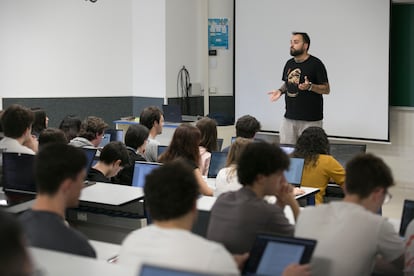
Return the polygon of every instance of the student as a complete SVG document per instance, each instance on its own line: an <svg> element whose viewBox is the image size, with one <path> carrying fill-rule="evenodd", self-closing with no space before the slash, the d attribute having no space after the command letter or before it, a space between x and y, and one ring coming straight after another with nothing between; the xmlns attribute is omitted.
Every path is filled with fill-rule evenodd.
<svg viewBox="0 0 414 276"><path fill-rule="evenodd" d="M199 194L199 188L191 166L184 160L175 160L151 172L146 178L146 184L144 188L146 206L154 223L149 226L136 230L128 235L122 244L119 257L119 263L123 264L136 265L143 263L148 263L163 266L209 273L217 273L223 275L229 275L239 274L235 261L222 245L205 239L190 232L197 216L196 202Z"/></svg>
<svg viewBox="0 0 414 276"><path fill-rule="evenodd" d="M237 137L233 143L231 144L229 152L227 158L225 167L220 170L217 175L215 185L216 183L216 188L214 191L214 196L218 197L221 194L230 191L236 191L243 187L240 183L237 176L237 163L239 162L241 154L247 145L253 141L247 138Z"/></svg>
<svg viewBox="0 0 414 276"><path fill-rule="evenodd" d="M362 154L355 157L346 165L345 197L343 201L335 201L328 204L322 204L315 207L308 207L303 209L296 225L295 236L314 239L318 241L311 264L313 271L315 275L371 275L374 262L380 263L383 268L398 270L400 274L404 264L404 247L403 242L387 219L377 214L384 202L387 202L390 198L388 190L394 183L393 177L390 168L379 158L371 154ZM391 275L399 275L395 270Z"/></svg>
<svg viewBox="0 0 414 276"><path fill-rule="evenodd" d="M105 130L108 126L101 118L93 116L89 116L82 122L80 130L79 135L71 140L70 140L69 144L76 147L93 147L97 148L101 142L103 138Z"/></svg>
<svg viewBox="0 0 414 276"><path fill-rule="evenodd" d="M127 131L125 135L125 143L128 153L129 161L119 173L115 176L114 182L119 184L132 186L132 178L133 178L135 162L138 161L147 161L145 158L145 153L149 135L149 131L146 127L142 125L135 124L129 126Z"/></svg>
<svg viewBox="0 0 414 276"><path fill-rule="evenodd" d="M285 179L284 172L289 166L289 158L279 147L263 142L249 143L242 153L239 160L237 171L238 178L243 187L237 191L225 193L220 196L212 207L209 225L207 233L207 238L224 244L227 249L233 254L241 254L250 251L258 232L270 232L293 236L294 228L285 216L283 210L286 205L290 206L296 219L299 213L299 205L295 198L293 191L293 186L289 185ZM263 198L268 195L276 196L277 200L276 204L269 204Z"/></svg>
<svg viewBox="0 0 414 276"><path fill-rule="evenodd" d="M111 178L117 175L123 168L123 167L129 163L128 154L126 147L122 142L114 141L109 143L103 148L99 157L99 161L89 170L87 177L88 180L97 182L101 182L112 183Z"/></svg>
<svg viewBox="0 0 414 276"><path fill-rule="evenodd" d="M193 172L198 182L201 194L209 196L213 196L213 191L207 184L204 180L198 167L199 162L200 158L198 146L200 142L201 137L200 132L196 127L189 124L182 124L176 128L169 146L163 154L159 157L159 161L162 163L170 162L178 158L182 158L188 162L193 168Z"/></svg>
<svg viewBox="0 0 414 276"><path fill-rule="evenodd" d="M236 130L236 137L240 137L249 139L254 140L254 138L257 132L261 130L261 125L259 121L254 117L250 115L244 115L238 119L235 126ZM222 150L224 152L228 152L230 148L231 147L227 147Z"/></svg>
<svg viewBox="0 0 414 276"><path fill-rule="evenodd" d="M37 193L35 201L31 209L23 213L19 218L23 226L25 234L31 246L91 257L96 257L96 253L83 234L69 227L65 219L65 209L78 206L80 193L84 185L86 160L85 153L81 150L68 145L56 143L45 146L37 155L35 161L35 178L37 186Z"/></svg>
<svg viewBox="0 0 414 276"><path fill-rule="evenodd" d="M34 121L32 127L32 135L36 136L38 138L41 131L42 131L48 127L49 118L47 117L46 112L41 108L37 107L35 108L31 108L34 114Z"/></svg>
<svg viewBox="0 0 414 276"><path fill-rule="evenodd" d="M47 144L52 143L58 143L67 144L68 142L66 138L65 134L62 130L55 128L47 128L40 132L38 139L39 146L39 150L41 148Z"/></svg>
<svg viewBox="0 0 414 276"><path fill-rule="evenodd" d="M324 202L324 197L326 189L330 180L332 180L343 188L345 180L345 171L341 164L333 157L329 153L329 140L324 130L319 127L307 127L302 133L298 139L292 156L295 157L304 158L305 162L301 185L307 187L319 188L321 191L316 194L315 199L316 204L320 204Z"/></svg>
<svg viewBox="0 0 414 276"><path fill-rule="evenodd" d="M76 137L78 136L80 129L82 121L81 122L80 118L75 115L67 115L61 122L59 126L59 130L60 128L65 134L68 141L70 141Z"/></svg>
<svg viewBox="0 0 414 276"><path fill-rule="evenodd" d="M156 162L158 159L158 154L157 149L160 144L156 139L156 136L162 133L164 122L164 117L162 112L157 106L151 106L146 108L141 112L140 117L140 124L146 126L149 130L149 139L145 153L145 157L148 161L152 162Z"/></svg>
<svg viewBox="0 0 414 276"><path fill-rule="evenodd" d="M27 250L22 229L16 218L0 210L0 275L5 276L28 276L33 275L33 265Z"/></svg>
<svg viewBox="0 0 414 276"><path fill-rule="evenodd" d="M38 143L36 138L31 135L31 128L34 118L33 112L29 109L20 105L14 104L7 108L3 113L1 117L1 122L3 129L5 137L0 141L0 167L2 164L2 152L7 152L29 154L33 155L37 152L38 148Z"/></svg>
<svg viewBox="0 0 414 276"><path fill-rule="evenodd" d="M200 157L199 167L202 175L207 176L209 168L211 157L211 152L217 151L217 125L216 121L207 117L204 117L196 122L196 126L200 131L201 135L201 139L199 147Z"/></svg>

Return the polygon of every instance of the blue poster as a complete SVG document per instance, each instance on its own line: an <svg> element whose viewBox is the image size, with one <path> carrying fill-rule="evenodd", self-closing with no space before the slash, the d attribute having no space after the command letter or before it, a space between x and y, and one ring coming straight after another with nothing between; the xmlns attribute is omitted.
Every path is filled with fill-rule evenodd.
<svg viewBox="0 0 414 276"><path fill-rule="evenodd" d="M228 19L226 18L222 18L218 19L208 19L209 49L228 49L229 44L228 23Z"/></svg>

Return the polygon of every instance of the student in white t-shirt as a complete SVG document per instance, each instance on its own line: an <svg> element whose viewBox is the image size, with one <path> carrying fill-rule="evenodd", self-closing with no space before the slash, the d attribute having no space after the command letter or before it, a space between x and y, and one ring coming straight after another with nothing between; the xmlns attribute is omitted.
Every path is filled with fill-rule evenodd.
<svg viewBox="0 0 414 276"><path fill-rule="evenodd" d="M379 272L383 275L401 275L404 262L404 248L402 240L387 219L377 214L384 202L388 201L390 197L388 190L394 183L393 177L390 168L379 158L371 154L361 154L349 161L346 168L345 197L343 201L338 201L313 207L303 208L296 224L295 236L300 237L316 239L318 242L314 252L311 264L314 275L334 275L338 276L359 275L370 275L375 265L375 272Z"/></svg>
<svg viewBox="0 0 414 276"><path fill-rule="evenodd" d="M158 145L160 145L159 141L156 140L156 136L161 134L163 129L164 121L164 117L162 111L158 107L154 106L149 106L142 111L140 115L140 124L146 126L149 130L149 134L148 143L146 147L145 154L145 159L151 162L156 162L158 159Z"/></svg>
<svg viewBox="0 0 414 276"><path fill-rule="evenodd" d="M207 240L190 232L197 215L196 201L199 195L199 188L192 169L185 161L179 159L168 163L150 173L146 179L146 184L144 188L146 205L149 211L153 224L130 233L123 242L119 257L119 263L135 265L139 266L143 263L148 263L156 265L203 272L217 273L222 275L239 274L236 262L221 244Z"/></svg>

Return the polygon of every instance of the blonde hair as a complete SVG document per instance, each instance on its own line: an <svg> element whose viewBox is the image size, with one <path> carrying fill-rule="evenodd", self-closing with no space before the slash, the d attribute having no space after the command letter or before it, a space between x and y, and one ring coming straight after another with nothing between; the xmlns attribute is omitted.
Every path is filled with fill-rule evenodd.
<svg viewBox="0 0 414 276"><path fill-rule="evenodd" d="M237 137L231 146L226 160L226 167L229 167L230 169L228 176L229 177L233 176L236 172L238 162L243 151L246 147L246 146L252 142L252 139Z"/></svg>

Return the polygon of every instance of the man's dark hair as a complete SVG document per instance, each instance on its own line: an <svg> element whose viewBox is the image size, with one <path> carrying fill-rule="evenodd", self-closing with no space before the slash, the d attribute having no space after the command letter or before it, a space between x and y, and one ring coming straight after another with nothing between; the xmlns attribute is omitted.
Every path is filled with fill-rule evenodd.
<svg viewBox="0 0 414 276"><path fill-rule="evenodd" d="M126 146L136 149L143 145L148 138L149 136L149 130L146 126L137 124L135 124L129 126L124 138Z"/></svg>
<svg viewBox="0 0 414 276"><path fill-rule="evenodd" d="M278 146L271 144L263 142L254 143L248 144L241 154L239 162L237 168L237 173L239 181L243 186L251 186L256 179L257 176L260 175L268 176L279 171L283 171L288 169L290 161L289 158Z"/></svg>
<svg viewBox="0 0 414 276"><path fill-rule="evenodd" d="M196 203L197 198L199 194L199 188L192 167L186 162L180 159L176 159L152 171L146 178L144 189L146 206L147 206L152 219L162 221L178 218L190 212Z"/></svg>
<svg viewBox="0 0 414 276"><path fill-rule="evenodd" d="M59 130L60 129L64 132L66 136L68 141L69 141L78 136L82 122L78 116L74 115L67 115L61 122L59 126Z"/></svg>
<svg viewBox="0 0 414 276"><path fill-rule="evenodd" d="M305 32L292 32L292 35L301 35L303 40L303 42L308 44L308 46L307 50L309 50L310 46L310 39L309 35Z"/></svg>
<svg viewBox="0 0 414 276"><path fill-rule="evenodd" d="M125 166L130 163L129 162L128 154L126 146L121 142L117 141L113 141L104 146L100 154L99 160L104 163L108 165L118 160L121 160L120 166Z"/></svg>
<svg viewBox="0 0 414 276"><path fill-rule="evenodd" d="M39 147L44 147L46 144L55 143L67 144L68 142L64 132L62 130L55 128L47 128L40 132L38 139L39 145Z"/></svg>
<svg viewBox="0 0 414 276"><path fill-rule="evenodd" d="M372 154L359 154L353 158L347 163L346 168L345 186L347 193L358 195L361 199L366 198L377 188L384 188L385 190L394 185L393 176L391 170L382 159Z"/></svg>
<svg viewBox="0 0 414 276"><path fill-rule="evenodd" d="M147 107L141 112L140 117L140 124L145 126L150 130L151 130L154 124L154 122L158 122L159 124L162 115L164 114L162 112L158 107L154 106L150 106L148 107Z"/></svg>
<svg viewBox="0 0 414 276"><path fill-rule="evenodd" d="M90 141L91 141L95 139L97 135L101 135L105 130L108 126L108 124L104 122L105 121L101 118L93 116L89 116L81 123L81 127L80 129L79 136L85 138Z"/></svg>
<svg viewBox="0 0 414 276"><path fill-rule="evenodd" d="M34 121L34 116L33 112L29 109L21 105L13 104L6 109L3 113L1 117L1 122L3 129L4 135L7 137L13 138L15 139L21 137L28 128L30 128Z"/></svg>
<svg viewBox="0 0 414 276"><path fill-rule="evenodd" d="M69 145L57 143L53 143L48 145L47 145L41 149L35 158L35 178L38 192L51 195L55 194L64 180L69 178L74 180L82 170L85 169L87 161L86 156L83 150Z"/></svg>
<svg viewBox="0 0 414 276"><path fill-rule="evenodd" d="M0 210L0 245L1 243L0 252L0 275L5 276L18 276L29 275L25 270L30 263L30 259L27 251L24 245L24 240L22 227L21 227L16 218Z"/></svg>
<svg viewBox="0 0 414 276"><path fill-rule="evenodd" d="M254 138L255 134L261 129L261 125L259 121L254 117L250 115L244 115L237 120L236 125L236 135L237 137L250 138Z"/></svg>

